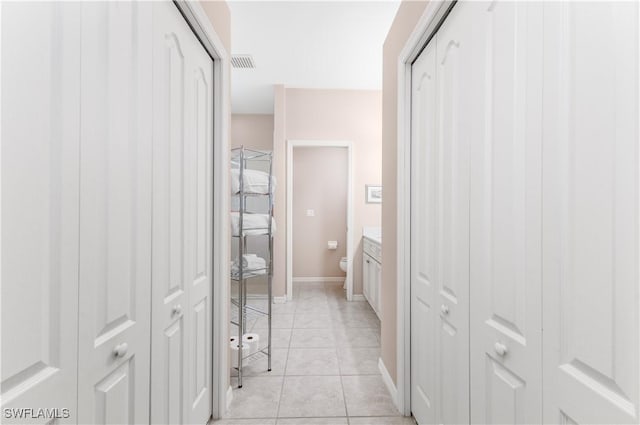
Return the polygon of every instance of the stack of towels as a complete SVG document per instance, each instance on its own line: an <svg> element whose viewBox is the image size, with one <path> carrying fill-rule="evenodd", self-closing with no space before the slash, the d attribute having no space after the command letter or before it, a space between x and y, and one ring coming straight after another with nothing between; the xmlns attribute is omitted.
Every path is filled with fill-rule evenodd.
<svg viewBox="0 0 640 425"><path fill-rule="evenodd" d="M265 259L259 257L255 254L245 254L242 259L242 263L240 266L238 257L232 262L231 267L231 272L233 276L239 276L241 266L244 273L250 273L254 275L265 274L267 265Z"/></svg>
<svg viewBox="0 0 640 425"><path fill-rule="evenodd" d="M243 189L245 193L262 194L269 194L269 174L262 171L250 169L243 169ZM237 194L240 190L240 169L231 169L231 186L232 194ZM275 192L276 182L275 177L271 176L271 193Z"/></svg>
<svg viewBox="0 0 640 425"><path fill-rule="evenodd" d="M260 235L269 233L268 232L269 219L272 224L271 228L272 234L275 234L276 228L274 218L266 214L245 213L243 216L243 235ZM239 213L237 212L231 212L231 228L233 236L240 236Z"/></svg>

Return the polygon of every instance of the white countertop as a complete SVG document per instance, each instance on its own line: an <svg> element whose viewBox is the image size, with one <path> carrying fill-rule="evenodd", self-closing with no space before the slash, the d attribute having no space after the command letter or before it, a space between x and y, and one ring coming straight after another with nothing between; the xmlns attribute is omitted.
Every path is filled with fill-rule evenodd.
<svg viewBox="0 0 640 425"><path fill-rule="evenodd" d="M373 242L378 244L381 245L382 241L381 227L363 227L363 237L367 238Z"/></svg>

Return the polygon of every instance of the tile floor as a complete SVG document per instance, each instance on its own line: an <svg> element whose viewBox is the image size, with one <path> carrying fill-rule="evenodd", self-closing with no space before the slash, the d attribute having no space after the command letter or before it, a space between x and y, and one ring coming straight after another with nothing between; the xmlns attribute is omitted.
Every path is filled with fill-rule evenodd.
<svg viewBox="0 0 640 425"><path fill-rule="evenodd" d="M305 424L328 425L405 425L414 424L413 420L399 415L383 382L378 367L378 359L380 355L380 322L367 302L347 302L340 282L307 282L294 285L294 301L273 305L272 356L272 372L266 372L266 358L254 360L244 367L243 389L236 388L237 378L232 377L233 400L226 418L213 422L217 425L301 425ZM266 336L266 320L256 320L249 331L259 334L262 341Z"/></svg>

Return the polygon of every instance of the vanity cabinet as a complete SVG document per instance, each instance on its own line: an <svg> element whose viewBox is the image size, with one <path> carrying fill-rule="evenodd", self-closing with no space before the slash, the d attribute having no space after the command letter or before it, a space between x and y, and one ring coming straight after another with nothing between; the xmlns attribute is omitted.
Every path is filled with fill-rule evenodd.
<svg viewBox="0 0 640 425"><path fill-rule="evenodd" d="M363 241L363 292L364 296L378 316L380 317L381 268L381 248L379 244L366 238Z"/></svg>

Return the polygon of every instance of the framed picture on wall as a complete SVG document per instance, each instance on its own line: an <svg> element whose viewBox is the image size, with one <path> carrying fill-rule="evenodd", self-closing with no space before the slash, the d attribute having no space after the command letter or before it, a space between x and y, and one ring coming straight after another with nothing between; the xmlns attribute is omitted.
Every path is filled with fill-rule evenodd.
<svg viewBox="0 0 640 425"><path fill-rule="evenodd" d="M366 203L382 203L382 185L365 185Z"/></svg>

